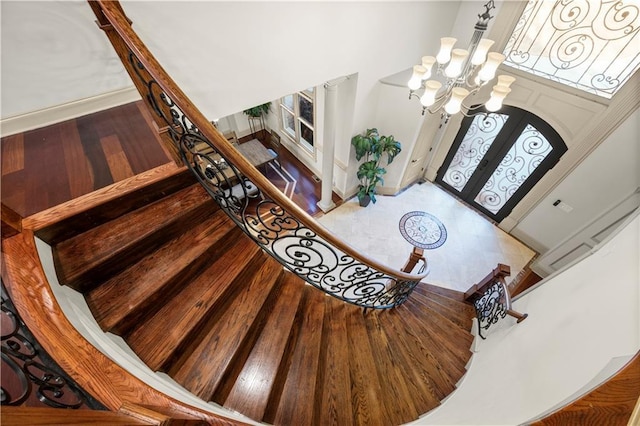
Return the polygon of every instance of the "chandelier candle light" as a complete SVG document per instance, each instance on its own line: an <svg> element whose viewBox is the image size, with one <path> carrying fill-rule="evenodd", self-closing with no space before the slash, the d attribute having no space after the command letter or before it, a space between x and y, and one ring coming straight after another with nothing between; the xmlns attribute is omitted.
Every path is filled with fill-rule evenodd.
<svg viewBox="0 0 640 426"><path fill-rule="evenodd" d="M446 123L451 115L461 112L466 116L469 111L480 106L472 107L462 102L470 95L474 95L485 85L493 79L499 66L504 60L505 56L497 52L488 52L494 41L482 37L488 26L488 22L494 17L489 14L491 10L495 8L494 1L490 0L485 5L485 13L479 14L474 33L467 50L453 47L457 40L451 37L445 37L441 39L441 48L436 57L426 55L422 59L422 65L414 65L412 76L408 83L410 91L409 98L418 97L423 106L422 115L427 111L432 114L444 108L442 116ZM511 90L509 87L516 78L506 75L500 75L485 106L487 111L494 112L500 109L503 101ZM436 67L435 74L443 75L446 80L444 85L439 81L430 78L434 67ZM425 89L421 96L415 92L421 89Z"/></svg>

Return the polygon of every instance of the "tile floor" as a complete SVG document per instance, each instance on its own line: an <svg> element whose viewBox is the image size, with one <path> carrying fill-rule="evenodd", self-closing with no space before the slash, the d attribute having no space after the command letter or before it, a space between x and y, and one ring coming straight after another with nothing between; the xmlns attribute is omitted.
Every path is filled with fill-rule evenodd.
<svg viewBox="0 0 640 426"><path fill-rule="evenodd" d="M425 281L431 284L460 291L464 291L487 275L499 263L510 265L512 273L507 282L517 275L536 253L434 184L427 182L422 184L415 184L397 196L377 196L377 203L364 208L360 207L356 196L318 219L320 223L358 249L377 260L399 269L403 266L412 250L412 245L401 236L399 229L399 221L404 214L413 211L424 211L438 218L444 225L447 231L447 239L441 247L424 251L431 270Z"/></svg>

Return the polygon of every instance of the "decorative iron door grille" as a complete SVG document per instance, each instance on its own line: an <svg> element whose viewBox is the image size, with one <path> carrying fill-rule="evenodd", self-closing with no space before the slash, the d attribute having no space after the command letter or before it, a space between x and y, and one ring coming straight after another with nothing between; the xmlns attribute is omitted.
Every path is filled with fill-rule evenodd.
<svg viewBox="0 0 640 426"><path fill-rule="evenodd" d="M499 113L486 113L481 108L479 114L464 119L459 132L436 178L436 182L471 206L498 222L505 218L534 185L556 164L567 149L561 138L556 131L539 117L518 108L504 106Z"/></svg>

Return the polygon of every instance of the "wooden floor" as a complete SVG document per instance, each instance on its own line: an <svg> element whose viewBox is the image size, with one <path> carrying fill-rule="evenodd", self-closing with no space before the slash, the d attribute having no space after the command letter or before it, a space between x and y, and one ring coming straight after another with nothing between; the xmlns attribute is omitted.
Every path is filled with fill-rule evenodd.
<svg viewBox="0 0 640 426"><path fill-rule="evenodd" d="M26 217L166 163L170 161L151 123L151 118L142 100L53 125L2 138L0 142L1 152L1 201L22 217ZM296 181L295 189L290 198L311 215L318 213L317 201L320 197L320 184L312 178L312 173L285 149L281 151L281 164ZM340 204L340 199L334 195L334 202Z"/></svg>

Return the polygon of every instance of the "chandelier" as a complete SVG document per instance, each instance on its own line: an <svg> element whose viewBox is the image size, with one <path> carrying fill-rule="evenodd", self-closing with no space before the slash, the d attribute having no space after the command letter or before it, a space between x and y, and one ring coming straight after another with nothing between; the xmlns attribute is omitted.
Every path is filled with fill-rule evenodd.
<svg viewBox="0 0 640 426"><path fill-rule="evenodd" d="M442 37L440 50L436 57L426 55L422 59L422 65L414 65L412 76L408 83L410 100L414 96L418 98L423 106L422 115L427 111L432 114L443 109L441 115L446 123L451 115L461 112L464 116L469 116L471 111L477 109L481 104L474 107L464 103L465 99L474 95L484 86L495 78L496 71L505 58L503 54L496 52L488 52L494 41L482 37L488 26L488 22L494 17L490 15L490 10L495 9L494 1L490 0L484 5L485 13L479 14L474 33L467 49L453 48L457 40L451 37ZM500 109L503 101L511 90L509 87L516 78L506 75L500 75L497 79L497 84L493 86L490 98L484 105L487 111L494 112ZM445 80L444 84L434 79L429 79L432 75L435 67L435 74L443 76ZM423 88L422 96L416 92Z"/></svg>

